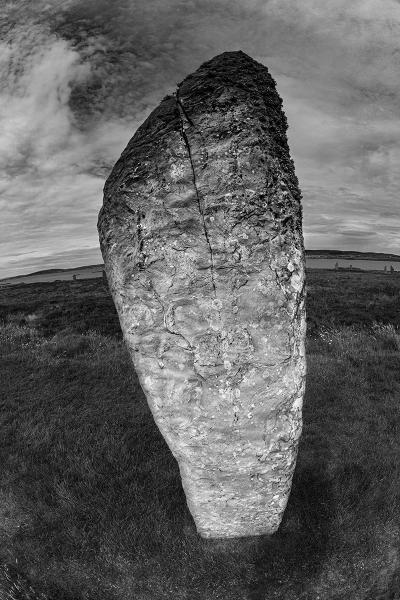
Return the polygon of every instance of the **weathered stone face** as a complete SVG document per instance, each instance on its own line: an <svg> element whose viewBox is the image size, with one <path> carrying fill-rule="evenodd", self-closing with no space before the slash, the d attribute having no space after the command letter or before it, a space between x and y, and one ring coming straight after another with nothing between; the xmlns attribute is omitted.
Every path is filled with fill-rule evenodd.
<svg viewBox="0 0 400 600"><path fill-rule="evenodd" d="M202 537L231 537L273 533L278 527L288 499L301 429L301 411L305 377L304 253L301 226L301 198L286 138L286 121L274 83L266 68L241 52L227 52L210 60L181 83L175 96L167 96L136 132L106 182L98 226L107 275L129 351L156 422L178 462L188 505Z"/></svg>

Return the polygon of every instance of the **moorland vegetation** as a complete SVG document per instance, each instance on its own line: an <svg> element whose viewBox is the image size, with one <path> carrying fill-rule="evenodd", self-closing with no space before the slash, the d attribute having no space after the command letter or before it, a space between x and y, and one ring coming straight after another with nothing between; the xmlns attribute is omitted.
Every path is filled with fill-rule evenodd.
<svg viewBox="0 0 400 600"><path fill-rule="evenodd" d="M0 414L0 597L5 599L124 600L128 599L261 600L339 600L394 600L400 597L400 330L400 276L381 273L348 273L329 271L308 272L307 386L304 405L304 426L290 499L279 531L272 537L215 541L199 539L185 501L176 462L155 425L121 337L118 320L109 292L100 279L11 286L0 290L1 409Z"/></svg>

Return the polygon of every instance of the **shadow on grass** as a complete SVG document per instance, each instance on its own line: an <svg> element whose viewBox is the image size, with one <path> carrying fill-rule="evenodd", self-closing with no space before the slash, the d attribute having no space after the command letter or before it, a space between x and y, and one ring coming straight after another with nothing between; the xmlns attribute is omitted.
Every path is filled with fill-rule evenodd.
<svg viewBox="0 0 400 600"><path fill-rule="evenodd" d="M229 554L233 559L241 557L243 570L239 585L247 595L248 600L263 600L274 597L293 599L299 597L322 571L328 555L330 531L335 514L335 503L332 479L327 476L327 465L329 457L329 437L321 436L314 451L311 443L301 441L299 454L291 492L281 525L277 533L271 536L265 536L227 540L202 540L196 535L195 526L188 510L177 466L169 450L165 448L166 454L170 455L170 469L174 474L168 482L168 486L158 490L156 498L168 521L172 535L182 539L189 534L203 562L208 555L227 563ZM207 577L213 580L214 591L219 586L229 594L235 593L233 582L227 578L228 570L215 571L210 563ZM186 592L193 595L197 590L194 574L188 572ZM156 437L160 435L149 412L147 425ZM308 411L313 411L312 400L309 399Z"/></svg>
<svg viewBox="0 0 400 600"><path fill-rule="evenodd" d="M330 525L334 508L333 503L332 484L324 474L325 468L323 463L318 463L311 469L305 469L295 474L291 493L282 523L277 533L271 536L262 536L257 545L254 564L256 576L255 580L248 588L249 600L263 600L266 593L282 592L285 586L290 586L290 593L300 594L305 591L305 585L321 571L327 554Z"/></svg>
<svg viewBox="0 0 400 600"><path fill-rule="evenodd" d="M178 465L167 446L154 421L144 395L141 390L142 417L143 421L142 434L151 437L151 444L145 443L147 447L158 447L158 461L163 457L164 475L160 477L160 471L143 473L143 479L138 481L144 488L149 482L155 494L145 493L154 514L162 514L171 539L169 550L166 543L154 543L156 536L147 523L146 542L142 549L149 556L166 551L166 564L171 559L172 539L191 539L193 555L201 562L196 564L199 572L194 574L194 565L188 565L188 571L181 574L181 580L185 580L186 592L193 596L198 590L199 581L202 576L202 567L207 566L207 556L220 556L222 566L221 571L216 570L211 562L208 566L209 570L205 576L213 580L213 590L219 587L231 595L234 589L233 581L229 581L228 557L242 556L244 570L239 578L241 589L246 592L248 600L263 600L274 597L295 599L302 594L323 569L327 557L330 531L335 512L334 494L332 480L327 474L327 467L330 451L328 434L320 436L316 445L302 437L289 501L279 530L275 535L229 540L202 540L196 533L194 523L187 506L184 492L182 488ZM313 412L313 399L308 394L304 428L308 430L307 413ZM177 549L177 557L180 562L182 549Z"/></svg>

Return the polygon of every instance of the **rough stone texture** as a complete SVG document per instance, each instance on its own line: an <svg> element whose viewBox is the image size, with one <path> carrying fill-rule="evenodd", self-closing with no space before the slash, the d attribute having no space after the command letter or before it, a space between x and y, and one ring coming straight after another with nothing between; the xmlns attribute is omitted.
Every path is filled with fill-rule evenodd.
<svg viewBox="0 0 400 600"><path fill-rule="evenodd" d="M110 287L120 318L121 326L141 384L157 424L179 464L183 487L199 533L204 537L231 537L273 533L278 527L288 499L301 429L301 411L305 379L304 253L301 226L301 197L286 139L287 122L274 83L266 68L242 52L226 52L207 62L180 84L175 95L167 96L135 133L106 182L99 222L100 241Z"/></svg>

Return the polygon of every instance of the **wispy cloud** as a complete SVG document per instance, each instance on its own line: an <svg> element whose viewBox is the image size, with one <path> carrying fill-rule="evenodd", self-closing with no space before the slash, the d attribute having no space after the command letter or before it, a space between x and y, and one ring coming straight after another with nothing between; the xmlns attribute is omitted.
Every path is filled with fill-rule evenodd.
<svg viewBox="0 0 400 600"><path fill-rule="evenodd" d="M126 125L118 116L105 121L100 118L86 130L78 125L76 116L70 104L72 90L77 86L88 86L92 75L90 63L83 61L78 51L66 41L49 32L46 27L36 25L15 27L10 41L0 43L0 79L3 83L1 88L0 127L3 133L0 142L0 204L2 212L2 227L1 246L3 262L8 270L5 275L30 268L19 258L11 263L10 255L18 255L23 249L43 256L43 262L50 261L60 246L66 250L77 248L77 256L73 263L79 262L79 248L98 245L96 221L105 176L129 139L130 133ZM129 126L136 126L132 118Z"/></svg>

